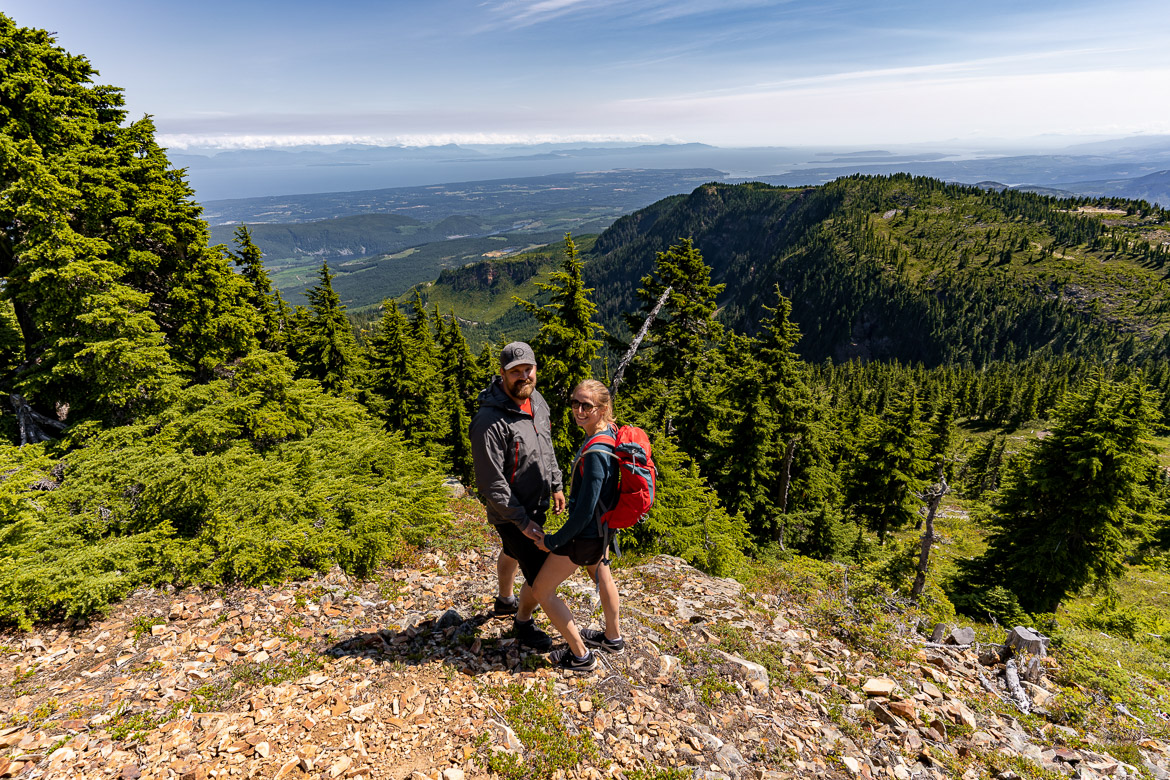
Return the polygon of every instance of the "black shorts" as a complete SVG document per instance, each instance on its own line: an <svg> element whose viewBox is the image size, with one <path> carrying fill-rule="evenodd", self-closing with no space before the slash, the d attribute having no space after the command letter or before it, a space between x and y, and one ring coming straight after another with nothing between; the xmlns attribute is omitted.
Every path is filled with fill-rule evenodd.
<svg viewBox="0 0 1170 780"><path fill-rule="evenodd" d="M569 557L572 562L579 566L591 566L597 563L602 559L605 548L603 538L585 538L577 537L551 554Z"/></svg>
<svg viewBox="0 0 1170 780"><path fill-rule="evenodd" d="M523 534L515 524L509 523L493 525L501 538L504 553L518 561L520 568L525 580L529 585L533 585L546 559L548 554L537 548L533 540Z"/></svg>

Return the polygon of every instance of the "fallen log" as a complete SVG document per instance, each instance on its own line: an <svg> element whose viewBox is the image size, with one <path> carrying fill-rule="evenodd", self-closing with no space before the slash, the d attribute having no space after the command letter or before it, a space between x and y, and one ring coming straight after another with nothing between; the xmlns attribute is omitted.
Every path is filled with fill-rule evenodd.
<svg viewBox="0 0 1170 780"><path fill-rule="evenodd" d="M1004 676L1007 687L1013 701L1018 709L1025 714L1029 714L1031 709L1031 703L1025 691L1021 686L1017 666L1014 658L1005 663Z"/></svg>

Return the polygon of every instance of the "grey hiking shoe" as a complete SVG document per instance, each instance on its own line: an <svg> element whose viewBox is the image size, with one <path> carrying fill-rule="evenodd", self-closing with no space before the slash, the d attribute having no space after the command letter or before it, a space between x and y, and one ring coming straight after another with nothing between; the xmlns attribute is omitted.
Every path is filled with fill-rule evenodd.
<svg viewBox="0 0 1170 780"><path fill-rule="evenodd" d="M549 635L535 625L535 621L531 619L523 622L514 620L514 636L519 644L541 653L551 650L553 643Z"/></svg>
<svg viewBox="0 0 1170 780"><path fill-rule="evenodd" d="M518 613L518 599L515 595L503 598L496 597L493 606L493 615L510 615Z"/></svg>
<svg viewBox="0 0 1170 780"><path fill-rule="evenodd" d="M588 650L585 658L579 658L566 646L549 654L549 660L554 667L576 672L586 672L594 670L597 665L597 659L592 650Z"/></svg>
<svg viewBox="0 0 1170 780"><path fill-rule="evenodd" d="M625 643L623 638L611 639L607 638L603 631L591 629L581 629L580 634L586 646L601 649L608 653L614 654L618 654L623 652L625 648Z"/></svg>

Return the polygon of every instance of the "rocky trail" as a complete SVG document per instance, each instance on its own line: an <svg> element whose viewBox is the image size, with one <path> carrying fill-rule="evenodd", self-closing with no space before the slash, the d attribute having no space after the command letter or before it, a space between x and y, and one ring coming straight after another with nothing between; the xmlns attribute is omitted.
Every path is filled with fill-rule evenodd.
<svg viewBox="0 0 1170 780"><path fill-rule="evenodd" d="M511 620L489 615L495 556L472 548L453 554L429 551L412 568L389 570L373 582L352 581L339 571L279 588L139 590L102 618L0 636L0 777L147 780L229 778L399 778L455 780L492 777L753 778L834 777L1170 777L1170 748L1149 738L1122 762L1090 736L1032 718L1023 726L1003 682L1009 654L1001 649L951 646L908 633L890 658L853 650L816 629L803 607L697 571L678 559L662 557L615 572L623 600L624 654L605 656L592 674L561 673L510 639ZM581 624L598 626L591 585L581 576L568 581L565 592ZM1055 691L1043 675L1051 659L1034 657L1023 706L1042 709Z"/></svg>

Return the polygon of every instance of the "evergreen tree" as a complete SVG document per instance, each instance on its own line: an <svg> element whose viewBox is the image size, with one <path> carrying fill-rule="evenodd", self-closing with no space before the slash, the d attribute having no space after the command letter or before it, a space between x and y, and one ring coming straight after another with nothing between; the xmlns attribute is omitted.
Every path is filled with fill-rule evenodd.
<svg viewBox="0 0 1170 780"><path fill-rule="evenodd" d="M323 262L317 284L306 292L309 303L308 315L297 335L299 364L301 375L317 379L329 393L343 395L349 392L358 369L358 354L352 329L339 298L332 287L333 274L329 272L327 262Z"/></svg>
<svg viewBox="0 0 1170 780"><path fill-rule="evenodd" d="M378 327L369 339L366 353L369 369L363 381L361 396L365 404L383 423L388 430L402 432L411 443L423 450L439 456L447 455L446 443L450 443L452 427L450 416L451 397L446 391L431 349L434 343L425 316L423 321L426 341L421 345L414 335L417 331L412 322L399 310L393 298L383 302L383 316Z"/></svg>
<svg viewBox="0 0 1170 780"><path fill-rule="evenodd" d="M439 319L440 328L438 340L442 374L453 381L453 391L468 415L473 415L478 408L477 400L479 391L483 388L479 363L471 351L455 314L452 310L446 321Z"/></svg>
<svg viewBox="0 0 1170 780"><path fill-rule="evenodd" d="M279 292L272 288L271 280L262 262L262 252L254 243L247 225L241 225L236 231L234 238L236 252L228 252L240 270L240 274L248 284L247 301L260 316L260 326L257 336L262 348L272 351L279 350L284 340L288 308Z"/></svg>
<svg viewBox="0 0 1170 780"><path fill-rule="evenodd" d="M576 447L577 431L568 406L568 397L573 388L583 380L592 376L592 363L597 355L603 330L593 319L597 307L589 297L593 289L585 287L582 277L583 264L570 234L566 234L563 259L560 268L552 274L549 283L538 282L536 286L549 294L549 303L542 305L517 298L513 299L540 323L540 329L532 344L539 362L539 385L550 409L553 443L559 462L569 462Z"/></svg>
<svg viewBox="0 0 1170 780"><path fill-rule="evenodd" d="M470 419L478 407L479 369L453 312L445 322L442 317L437 320L439 329L438 338L444 394L442 405L447 408L449 422L447 434L444 438L443 445L450 454L452 472L467 485L473 484L474 472L469 434Z"/></svg>
<svg viewBox="0 0 1170 780"><path fill-rule="evenodd" d="M157 403L169 401L180 386L176 365L170 358L158 326L146 312L148 296L116 283L108 291L87 297L87 310L78 316L76 344L62 338L48 354L63 346L68 356L59 364L59 374L75 378L78 386L77 399L90 409L103 411L104 421L116 425L125 424L152 410Z"/></svg>
<svg viewBox="0 0 1170 780"><path fill-rule="evenodd" d="M413 291L408 320L408 335L420 352L420 358L429 363L434 363L437 359L437 347L432 330L432 322L417 286Z"/></svg>
<svg viewBox="0 0 1170 780"><path fill-rule="evenodd" d="M967 486L967 495L973 498L979 498L998 489L1000 481L1007 441L1006 437L992 436L980 447L965 465L963 472L964 481Z"/></svg>
<svg viewBox="0 0 1170 780"><path fill-rule="evenodd" d="M884 545L888 533L909 524L915 517L918 504L916 494L921 491L930 467L927 457L929 445L924 436L916 391L911 390L900 398L889 415L871 421L863 436L857 460L853 463L845 499L855 515L878 536L879 542Z"/></svg>
<svg viewBox="0 0 1170 780"><path fill-rule="evenodd" d="M9 301L21 338L16 370L7 376L5 390L27 394L36 406L53 413L69 409L69 421L91 417L116 421L164 403L163 391L179 371L206 378L213 367L242 355L255 345L256 318L244 303L244 281L232 273L221 253L207 246L207 231L181 173L172 169L155 139L150 117L126 125L121 90L91 84L96 73L87 60L56 47L47 32L18 27L0 13L0 94L5 95L0 107L0 296ZM129 360L127 371L113 369L115 352Z"/></svg>
<svg viewBox="0 0 1170 780"><path fill-rule="evenodd" d="M689 240L683 240L680 244L657 254L653 271L642 279L642 285L637 294L642 303L640 312L626 317L632 331L639 330L670 286L671 291L649 328L646 339L628 371L622 388L627 397L625 402L638 409L645 425L675 437L680 447L701 463L706 463L717 446L724 404L720 397L724 386L731 378L720 351L714 348L722 341L723 329L715 317L715 297L724 287L710 284L710 269Z"/></svg>
<svg viewBox="0 0 1170 780"><path fill-rule="evenodd" d="M731 334L719 350L725 370L718 372L727 379L721 386L718 405L723 416L714 426L716 444L707 450L706 472L732 512L743 513L758 538L767 535L781 544L788 513L812 510L832 501L836 488L821 440L823 435L819 421L823 414L805 380L804 369L793 349L800 337L799 329L788 319L791 303L776 289L777 307L764 307L769 314L755 339ZM799 526L805 519L794 519Z"/></svg>
<svg viewBox="0 0 1170 780"><path fill-rule="evenodd" d="M452 374L447 374L444 378L444 399L449 421L446 437L443 442L450 464L451 472L465 485L470 486L474 484L474 465L469 432L471 418L461 397L457 378Z"/></svg>
<svg viewBox="0 0 1170 780"><path fill-rule="evenodd" d="M967 569L965 585L973 589L1002 586L1014 592L1025 611L1052 612L1067 598L1091 583L1107 585L1121 575L1126 557L1163 517L1158 514L1150 487L1155 482L1157 463L1149 437L1153 408L1146 391L1137 379L1123 385L1100 378L1087 390L1071 394L1059 405L1050 435L1035 442L1011 462L1006 483L992 504L994 529L988 541L988 550Z"/></svg>
<svg viewBox="0 0 1170 780"><path fill-rule="evenodd" d="M355 577L368 577L377 566L400 558L407 544L418 545L444 532L449 523L439 469L432 460L405 446L400 436L381 431L358 404L322 393L316 381L292 379L293 365L285 356L256 350L209 382L181 388L169 405L131 425L100 432L64 456L46 457L44 445L0 448L0 576L0 622L30 626L33 621L87 615L143 585L162 581L180 584L274 583L339 566ZM37 481L56 484L51 492L29 489Z"/></svg>
<svg viewBox="0 0 1170 780"><path fill-rule="evenodd" d="M710 343L718 339L722 329L715 319L716 299L726 285L711 285L711 269L703 260L701 254L688 237L664 252L657 252L653 272L644 277L638 295L642 305L639 315L630 318L631 329L637 329L668 287L672 288L666 304L650 328L649 338L654 350L655 373L669 385L683 376L696 364Z"/></svg>

